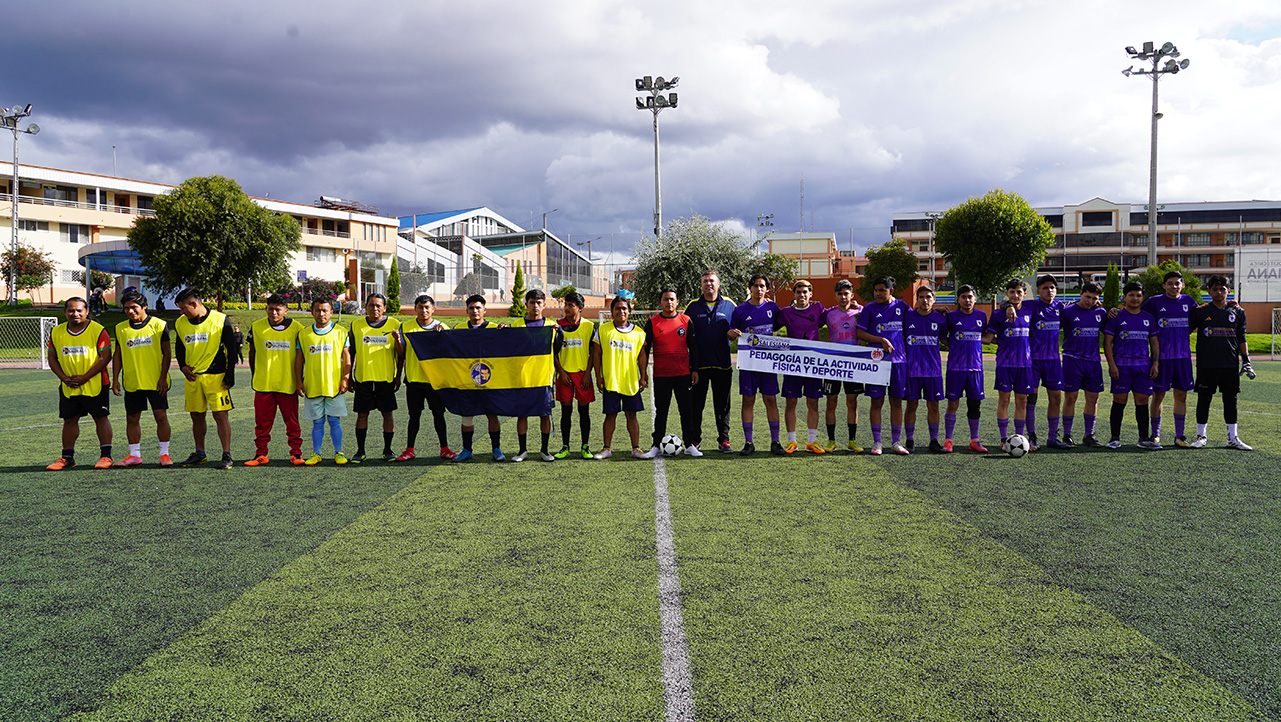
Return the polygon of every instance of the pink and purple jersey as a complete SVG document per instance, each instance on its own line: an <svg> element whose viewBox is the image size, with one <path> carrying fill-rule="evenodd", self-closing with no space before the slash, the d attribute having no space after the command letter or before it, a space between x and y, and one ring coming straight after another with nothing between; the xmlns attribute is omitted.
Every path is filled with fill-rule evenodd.
<svg viewBox="0 0 1281 722"><path fill-rule="evenodd" d="M996 357L996 368L1031 368L1030 332L1032 315L1025 302L1017 311L1013 321L1007 320L1007 312L1004 308L995 310L988 324L988 331L995 335L997 348Z"/></svg>
<svg viewBox="0 0 1281 722"><path fill-rule="evenodd" d="M948 371L983 371L982 338L987 321L986 312L974 308L971 313L967 314L959 310L953 310L946 315L946 331L948 339Z"/></svg>
<svg viewBox="0 0 1281 722"><path fill-rule="evenodd" d="M730 327L746 333L754 333L758 335L772 335L775 329L774 322L780 311L779 306L772 301L765 301L759 305L754 305L749 302L745 302L737 306L732 313L730 321Z"/></svg>
<svg viewBox="0 0 1281 722"><path fill-rule="evenodd" d="M942 367L940 355L940 339L946 332L946 318L940 311L932 311L924 316L915 309L905 315L903 323L903 331L908 378L925 377L942 379Z"/></svg>
<svg viewBox="0 0 1281 722"><path fill-rule="evenodd" d="M1106 309L1099 307L1086 309L1081 307L1077 302L1064 307L1060 315L1062 328L1064 332L1063 349L1063 356L1096 363L1100 361L1100 338L1107 314Z"/></svg>
<svg viewBox="0 0 1281 722"><path fill-rule="evenodd" d="M1155 318L1149 313L1142 311L1132 313L1123 309L1117 316L1108 320L1104 330L1105 335L1113 337L1112 351L1114 360L1117 366L1138 366L1146 368L1151 364L1149 344L1149 338L1155 335L1157 327Z"/></svg>
<svg viewBox="0 0 1281 722"><path fill-rule="evenodd" d="M817 340L819 329L823 324L825 308L821 303L812 302L803 309L792 306L784 307L775 317L775 328L787 327L788 338L808 340Z"/></svg>
<svg viewBox="0 0 1281 722"><path fill-rule="evenodd" d="M1031 312L1031 324L1029 340L1032 360L1059 360L1060 312L1066 305L1061 301L1055 300L1048 304L1038 298L1022 302L1022 308Z"/></svg>
<svg viewBox="0 0 1281 722"><path fill-rule="evenodd" d="M1197 305L1190 295L1182 294L1176 299L1171 299L1166 293L1146 299L1141 309L1155 317L1160 350L1160 359L1191 359L1190 328L1191 311Z"/></svg>
<svg viewBox="0 0 1281 722"><path fill-rule="evenodd" d="M913 311L908 305L899 299L893 299L889 304L874 302L864 306L858 317L858 327L873 335L887 339L892 345L894 349L889 360L893 363L903 363L907 360L904 353L903 332L903 321L906 314Z"/></svg>
<svg viewBox="0 0 1281 722"><path fill-rule="evenodd" d="M823 323L828 327L828 342L857 345L857 323L860 307L852 305L848 311L841 310L839 306L829 308L824 312Z"/></svg>

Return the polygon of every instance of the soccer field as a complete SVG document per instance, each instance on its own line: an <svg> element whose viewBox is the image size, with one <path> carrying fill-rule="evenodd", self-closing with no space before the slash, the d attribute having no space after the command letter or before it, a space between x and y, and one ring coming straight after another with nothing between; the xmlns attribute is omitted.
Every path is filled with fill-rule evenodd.
<svg viewBox="0 0 1281 722"><path fill-rule="evenodd" d="M868 457L847 454L737 457L710 452L702 459L493 463L481 428L474 463L413 462L288 467L279 425L269 467L42 471L59 449L55 383L49 372L0 372L0 432L3 436L0 585L0 719L7 720L450 720L852 720L1281 719L1281 544L1281 363L1258 362L1259 379L1243 383L1241 431L1253 454L1214 448L1140 453L1129 415L1122 450L1041 451L1017 460L997 453ZM232 415L235 459L252 454L252 392L241 368ZM660 567L656 513L669 512L674 559ZM174 413L174 458L190 452L190 421ZM995 447L995 401L984 403L983 439ZM78 447L82 464L97 442L86 422ZM155 459L154 427L144 417L144 455ZM1210 425L1212 447L1225 437L1217 404ZM515 424L505 420L504 450L516 450ZM870 442L864 399L858 439ZM347 451L354 449L354 415L346 420ZM730 434L741 445L736 396ZM429 422L417 448L435 448ZM123 451L124 423L115 422L117 451ZM757 444L768 438L758 405ZM642 444L647 447L650 418L641 414ZM614 450L628 448L621 422ZM922 407L917 440L928 439ZM170 398L181 406L181 375ZM398 415L398 452L406 420ZM709 411L703 432L715 438Z"/></svg>

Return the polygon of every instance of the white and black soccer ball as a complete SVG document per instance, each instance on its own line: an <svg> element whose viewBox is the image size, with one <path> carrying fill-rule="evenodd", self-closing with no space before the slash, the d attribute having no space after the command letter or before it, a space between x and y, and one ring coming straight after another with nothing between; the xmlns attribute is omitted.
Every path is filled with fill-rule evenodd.
<svg viewBox="0 0 1281 722"><path fill-rule="evenodd" d="M1030 444L1028 438L1022 435L1016 434L1007 438L1006 449L1007 453L1012 457L1017 458L1024 456L1030 449Z"/></svg>
<svg viewBox="0 0 1281 722"><path fill-rule="evenodd" d="M662 438L659 446L661 453L665 456L675 456L680 454L684 447L683 443L680 437L674 434L667 434Z"/></svg>

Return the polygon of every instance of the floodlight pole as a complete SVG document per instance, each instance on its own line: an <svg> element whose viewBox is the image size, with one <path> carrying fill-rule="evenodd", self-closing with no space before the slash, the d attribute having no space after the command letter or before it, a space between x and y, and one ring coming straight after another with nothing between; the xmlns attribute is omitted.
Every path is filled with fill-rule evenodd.
<svg viewBox="0 0 1281 722"><path fill-rule="evenodd" d="M11 210L11 259L9 276L7 280L9 296L9 306L17 307L16 283L17 279L18 241L18 231L19 133L35 135L41 128L32 122L27 128L21 129L17 125L20 119L30 116L33 105L29 104L24 107L15 105L11 110L0 106L0 125L12 131L13 135L13 151L12 178L10 190Z"/></svg>
<svg viewBox="0 0 1281 722"><path fill-rule="evenodd" d="M654 144L655 192L654 223L654 234L656 238L660 236L662 224L659 137L659 126L658 115L664 109L677 107L678 95L674 92L664 96L663 91L674 89L680 80L678 76L666 81L663 77L644 76L635 80L635 87L638 92L649 92L649 97L636 97L636 106L638 110L650 110L653 115Z"/></svg>
<svg viewBox="0 0 1281 722"><path fill-rule="evenodd" d="M1158 121L1163 117L1158 110L1158 88L1160 75L1167 73L1176 73L1188 67L1190 62L1187 58L1177 62L1173 59L1181 56L1178 50L1172 43L1166 42L1158 49L1153 42L1145 42L1142 51L1138 51L1132 46L1127 47L1126 51L1132 59L1152 62L1152 69L1136 69L1132 66L1122 71L1125 76L1138 75L1150 75L1152 82L1151 147L1148 214L1148 265L1153 266L1158 264L1157 249L1157 217L1158 213L1157 196ZM1159 62L1164 58L1168 58L1162 67Z"/></svg>

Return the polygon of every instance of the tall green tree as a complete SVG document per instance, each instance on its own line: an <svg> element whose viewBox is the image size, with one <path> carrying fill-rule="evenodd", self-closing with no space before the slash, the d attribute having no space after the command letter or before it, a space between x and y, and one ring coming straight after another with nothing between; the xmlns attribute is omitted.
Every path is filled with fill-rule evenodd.
<svg viewBox="0 0 1281 722"><path fill-rule="evenodd" d="M1192 273L1188 273L1186 269L1174 259L1168 259L1155 266L1149 266L1138 274L1131 274L1131 280L1137 280L1143 284L1145 297L1157 296L1164 293L1163 278L1165 274L1172 271L1182 273L1184 281L1184 293L1190 295L1198 304L1202 302L1202 289L1200 279Z"/></svg>
<svg viewBox="0 0 1281 722"><path fill-rule="evenodd" d="M523 300L526 292L522 267L523 263L517 263L517 267L511 292L512 305L508 309L508 317L519 318L524 317L526 313L526 307Z"/></svg>
<svg viewBox="0 0 1281 722"><path fill-rule="evenodd" d="M393 256L387 281L388 313L399 313L401 305L400 297L401 289L401 281L398 266L397 257Z"/></svg>
<svg viewBox="0 0 1281 722"><path fill-rule="evenodd" d="M1000 293L1009 279L1031 275L1045 259L1047 250L1054 242L1053 230L1049 223L1018 194L994 188L982 197L970 199L948 210L935 223L934 244L946 261L951 262L951 272L958 284L972 284L981 298Z"/></svg>
<svg viewBox="0 0 1281 722"><path fill-rule="evenodd" d="M14 289L19 292L32 290L50 283L57 266L52 259L52 254L35 248L20 242L15 250L5 250L0 257L0 274L6 284L9 280L11 271L15 276ZM12 297L15 304L18 298L15 292Z"/></svg>
<svg viewBox="0 0 1281 722"><path fill-rule="evenodd" d="M1120 300L1121 290L1120 275L1117 266L1113 263L1109 263L1104 281L1101 301L1106 308L1114 308L1118 306Z"/></svg>
<svg viewBox="0 0 1281 722"><path fill-rule="evenodd" d="M747 280L758 272L784 283L791 283L798 266L794 260L773 254L760 254L754 241L694 213L688 219L680 218L670 221L658 239L647 238L639 242L633 251L637 264L629 286L636 293L639 306L643 308L657 308L660 294L664 288L675 288L681 301L689 301L701 295L700 278L707 270L717 271L721 280L721 291L724 296L741 300L745 297Z"/></svg>
<svg viewBox="0 0 1281 722"><path fill-rule="evenodd" d="M194 287L202 291L206 298L215 298L220 309L225 297L237 294L244 288L273 288L281 286L289 276L289 256L301 249L301 231L297 220L290 216L273 212L253 202L233 180L221 176L192 177L171 192L156 197L152 206L156 215L139 217L127 236L130 246L139 256L151 286L166 294L184 287Z"/></svg>
<svg viewBox="0 0 1281 722"><path fill-rule="evenodd" d="M894 278L896 283L896 289L903 289L919 278L917 258L907 249L905 241L901 239L893 239L881 245L869 247L865 255L868 261L861 282L855 293L865 302L869 302L874 298L873 285L876 278L887 276Z"/></svg>

